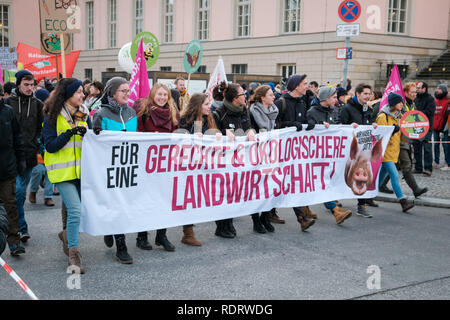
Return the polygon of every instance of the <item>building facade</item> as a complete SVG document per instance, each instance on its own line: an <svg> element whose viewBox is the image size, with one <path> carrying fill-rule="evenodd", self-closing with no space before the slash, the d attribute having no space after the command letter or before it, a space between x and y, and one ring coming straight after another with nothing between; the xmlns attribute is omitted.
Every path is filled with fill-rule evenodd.
<svg viewBox="0 0 450 320"><path fill-rule="evenodd" d="M79 78L102 79L102 72L122 71L116 58L122 45L132 41L136 34L142 31L152 32L160 41L160 58L150 71L172 71L183 72L183 56L186 45L193 39L201 40L204 49L201 72L212 72L220 55L223 59L227 73L243 73L261 75L280 75L286 77L293 73L306 73L309 80L315 80L320 83L336 83L342 79L344 61L336 59L336 49L345 46L345 38L336 36L336 25L345 23L338 16L339 0L76 0L82 11L82 32L73 36L73 49L82 51L74 75ZM395 62L410 78L447 50L450 37L450 0L359 0L362 10L356 23L360 24L360 36L351 38L353 57L349 64L348 77L355 82L365 81L371 84L385 77L387 68ZM39 48L39 31L38 2L27 0L0 0L3 45L14 46L20 41Z"/></svg>

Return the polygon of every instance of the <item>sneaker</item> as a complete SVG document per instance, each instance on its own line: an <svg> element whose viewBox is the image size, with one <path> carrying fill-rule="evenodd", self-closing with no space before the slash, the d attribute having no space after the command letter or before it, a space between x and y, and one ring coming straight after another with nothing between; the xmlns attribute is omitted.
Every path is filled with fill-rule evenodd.
<svg viewBox="0 0 450 320"><path fill-rule="evenodd" d="M424 169L423 174L427 176L431 176L432 174L432 172L427 170L425 170Z"/></svg>
<svg viewBox="0 0 450 320"><path fill-rule="evenodd" d="M25 253L25 248L23 247L19 244L20 245L14 245L10 246L10 251L11 255L16 257L20 255Z"/></svg>
<svg viewBox="0 0 450 320"><path fill-rule="evenodd" d="M435 169L441 168L439 167L441 166L437 163L433 163L432 167Z"/></svg>
<svg viewBox="0 0 450 320"><path fill-rule="evenodd" d="M450 166L448 165L441 167L440 170L445 171L450 171Z"/></svg>
<svg viewBox="0 0 450 320"><path fill-rule="evenodd" d="M27 232L21 232L19 233L20 239L20 241L24 243L26 243L30 238L30 234Z"/></svg>
<svg viewBox="0 0 450 320"><path fill-rule="evenodd" d="M366 206L364 205L359 205L357 206L357 210L356 214L363 217L368 218L372 218L372 215L367 212L366 210Z"/></svg>

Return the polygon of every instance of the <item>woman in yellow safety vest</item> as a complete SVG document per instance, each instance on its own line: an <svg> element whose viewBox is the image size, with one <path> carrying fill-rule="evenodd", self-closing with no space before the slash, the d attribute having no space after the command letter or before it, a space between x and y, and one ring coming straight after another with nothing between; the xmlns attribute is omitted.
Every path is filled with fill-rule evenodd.
<svg viewBox="0 0 450 320"><path fill-rule="evenodd" d="M81 210L80 180L81 150L83 137L88 128L92 127L89 117L89 110L82 104L84 97L82 82L73 78L65 78L60 81L45 104L44 112L46 113L42 134L46 152L44 158L45 164L50 182L56 185L67 208L67 227L63 234L64 251L69 257L69 270L73 273L85 273L81 263L81 256L78 250L79 229Z"/></svg>

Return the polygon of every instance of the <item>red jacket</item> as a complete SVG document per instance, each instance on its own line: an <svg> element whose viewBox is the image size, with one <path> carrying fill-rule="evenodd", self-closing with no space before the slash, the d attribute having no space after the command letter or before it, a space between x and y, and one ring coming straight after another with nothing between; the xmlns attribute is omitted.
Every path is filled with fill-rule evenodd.
<svg viewBox="0 0 450 320"><path fill-rule="evenodd" d="M447 110L449 107L450 100L446 97L440 100L436 99L435 98L436 106L436 107L434 115L433 126L433 130L438 131L442 131L446 125L446 121L445 117Z"/></svg>

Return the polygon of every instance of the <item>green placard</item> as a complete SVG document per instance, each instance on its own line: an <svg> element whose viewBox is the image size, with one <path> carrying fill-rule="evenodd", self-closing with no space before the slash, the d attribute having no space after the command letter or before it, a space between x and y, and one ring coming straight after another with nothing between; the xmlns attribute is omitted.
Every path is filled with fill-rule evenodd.
<svg viewBox="0 0 450 320"><path fill-rule="evenodd" d="M195 73L198 69L200 66L203 54L203 52L201 44L198 40L193 40L187 45L184 56L184 65L185 71L189 74Z"/></svg>
<svg viewBox="0 0 450 320"><path fill-rule="evenodd" d="M143 38L143 44L145 59L146 59L147 69L154 65L159 57L160 49L159 43L157 38L153 34L149 32L141 32L135 37L132 43L130 51L133 62L135 62L137 53L139 47L140 39Z"/></svg>

